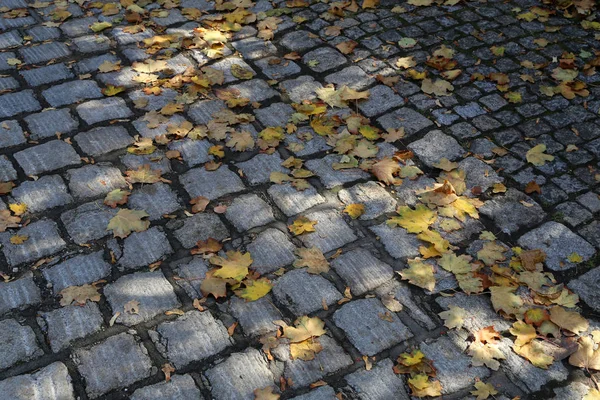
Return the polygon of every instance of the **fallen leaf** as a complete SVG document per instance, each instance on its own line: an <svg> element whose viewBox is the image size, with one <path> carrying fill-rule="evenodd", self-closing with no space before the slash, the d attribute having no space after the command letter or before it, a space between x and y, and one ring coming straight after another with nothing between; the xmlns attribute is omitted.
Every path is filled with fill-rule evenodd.
<svg viewBox="0 0 600 400"><path fill-rule="evenodd" d="M214 276L223 279L233 279L239 282L241 282L248 273L248 268L253 262L250 253L244 253L237 251L227 251L226 257L216 256L209 258L210 263L222 267L214 272Z"/></svg>
<svg viewBox="0 0 600 400"><path fill-rule="evenodd" d="M169 382L171 379L171 374L176 371L174 367L170 364L168 363L164 363L161 369L165 376L165 382Z"/></svg>
<svg viewBox="0 0 600 400"><path fill-rule="evenodd" d="M399 272L403 280L408 280L410 283L430 291L434 289L436 282L434 274L433 266L416 259L414 260L408 260L408 267Z"/></svg>
<svg viewBox="0 0 600 400"><path fill-rule="evenodd" d="M456 306L450 306L449 309L438 314L444 321L444 325L450 329L454 328L458 329L462 328L464 323L464 319L467 315L466 310L460 307Z"/></svg>
<svg viewBox="0 0 600 400"><path fill-rule="evenodd" d="M253 393L254 393L255 397L253 398L256 400L277 400L281 397L280 396L279 394L273 393L273 387L264 387L266 388L259 389L255 389Z"/></svg>
<svg viewBox="0 0 600 400"><path fill-rule="evenodd" d="M354 204L351 204L347 205L343 211L345 213L349 215L352 219L356 219L363 215L365 211L365 205L363 204L358 203Z"/></svg>
<svg viewBox="0 0 600 400"><path fill-rule="evenodd" d="M487 399L491 396L494 397L498 392L492 384L487 384L479 381L474 384L475 390L469 392L473 395L476 396L476 400L483 400Z"/></svg>
<svg viewBox="0 0 600 400"><path fill-rule="evenodd" d="M536 166L543 166L546 162L554 161L554 156L543 153L546 149L546 145L542 143L537 145L529 150L526 154L526 158L528 162Z"/></svg>
<svg viewBox="0 0 600 400"><path fill-rule="evenodd" d="M25 235L18 235L18 234L10 237L10 243L15 245L19 245L24 243L25 242L29 239L29 236Z"/></svg>
<svg viewBox="0 0 600 400"><path fill-rule="evenodd" d="M60 301L60 306L67 306L74 302L75 302L79 305L85 305L86 301L98 302L102 298L96 286L90 284L86 284L81 286L70 286L60 291L59 294L62 297Z"/></svg>
<svg viewBox="0 0 600 400"><path fill-rule="evenodd" d="M316 247L310 248L296 248L296 256L301 257L293 262L294 267L299 268L307 267L307 272L315 274L325 273L329 271L329 264L327 260L321 251L321 250Z"/></svg>
<svg viewBox="0 0 600 400"><path fill-rule="evenodd" d="M150 216L145 211L141 210L120 209L116 215L110 220L106 230L113 230L114 237L125 238L133 232L139 232L147 230L150 225L150 221L142 219Z"/></svg>
<svg viewBox="0 0 600 400"><path fill-rule="evenodd" d="M235 294L239 297L244 299L248 302L255 301L263 297L270 292L273 286L271 283L271 281L266 278L261 278L257 280L247 280L243 281L245 288L235 291Z"/></svg>
<svg viewBox="0 0 600 400"><path fill-rule="evenodd" d="M311 221L306 217L300 216L290 225L288 225L288 229L295 235L300 235L304 233L311 232L315 232L314 224L317 224L317 221Z"/></svg>

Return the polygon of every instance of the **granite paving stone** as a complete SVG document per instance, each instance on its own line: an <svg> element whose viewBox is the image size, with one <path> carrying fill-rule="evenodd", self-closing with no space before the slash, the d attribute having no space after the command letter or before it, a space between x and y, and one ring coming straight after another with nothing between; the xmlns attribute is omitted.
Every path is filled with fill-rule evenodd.
<svg viewBox="0 0 600 400"><path fill-rule="evenodd" d="M65 212L61 215L61 219L71 239L78 244L82 244L102 238L110 233L106 228L111 218L116 215L118 210L105 206L101 200L87 203Z"/></svg>
<svg viewBox="0 0 600 400"><path fill-rule="evenodd" d="M392 368L394 363L389 359L385 359L380 361L369 371L364 370L355 372L346 376L345 379L357 394L359 399L370 400L398 399L407 400L410 398L404 383L399 375L395 374Z"/></svg>
<svg viewBox="0 0 600 400"><path fill-rule="evenodd" d="M41 110L41 106L37 99L33 96L33 91L29 90L24 90L19 92L0 95L0 118L4 118L11 117L24 112L31 112Z"/></svg>
<svg viewBox="0 0 600 400"><path fill-rule="evenodd" d="M134 232L123 240L123 256L119 259L118 264L120 269L138 269L152 263L173 252L173 251L161 227L153 227L145 231L139 232Z"/></svg>
<svg viewBox="0 0 600 400"><path fill-rule="evenodd" d="M16 201L26 205L29 212L38 212L60 206L64 206L73 202L73 199L67 190L65 183L59 175L48 175L41 178L36 181L26 181L12 191L12 194Z"/></svg>
<svg viewBox="0 0 600 400"><path fill-rule="evenodd" d="M3 132L0 136L0 147L4 148L19 145L26 142L26 139L23 133L22 129L16 120L7 120L1 123L0 132Z"/></svg>
<svg viewBox="0 0 600 400"><path fill-rule="evenodd" d="M23 308L41 302L41 295L40 290L33 281L33 274L29 272L19 279L8 282L3 282L0 286L0 314L4 314L12 309Z"/></svg>
<svg viewBox="0 0 600 400"><path fill-rule="evenodd" d="M254 261L252 268L261 274L269 273L292 263L295 259L294 252L296 248L289 240L285 233L273 228L268 228L257 235L255 239L247 246L247 251L249 251Z"/></svg>
<svg viewBox="0 0 600 400"><path fill-rule="evenodd" d="M271 207L262 199L253 194L237 197L228 207L225 216L235 226L238 231L242 232L255 227L265 225L271 222L275 221Z"/></svg>
<svg viewBox="0 0 600 400"><path fill-rule="evenodd" d="M45 66L43 67L20 71L20 75L24 78L27 83L32 86L39 86L73 78L75 76L68 67L62 63Z"/></svg>
<svg viewBox="0 0 600 400"><path fill-rule="evenodd" d="M14 154L15 159L28 176L33 176L42 173L54 171L68 166L77 165L81 163L80 157L72 146L65 142L60 140L53 140L21 151Z"/></svg>
<svg viewBox="0 0 600 400"><path fill-rule="evenodd" d="M77 134L74 138L75 141L84 153L93 156L100 156L113 151L124 148L133 143L134 139L130 136L125 128L121 126L110 126L108 127L103 127L95 128L89 131Z"/></svg>
<svg viewBox="0 0 600 400"><path fill-rule="evenodd" d="M102 94L96 82L91 80L81 80L77 81L72 81L51 87L43 91L42 95L51 106L56 107L80 102L87 99L92 99L102 97Z"/></svg>
<svg viewBox="0 0 600 400"><path fill-rule="evenodd" d="M345 253L333 260L331 265L344 281L346 285L350 287L352 294L359 296L369 291L374 289L392 279L395 274L391 267L374 256L366 249L359 248Z"/></svg>
<svg viewBox="0 0 600 400"><path fill-rule="evenodd" d="M33 373L14 376L0 382L0 389L8 398L22 400L31 399L31 394L43 396L49 400L76 400L73 389L72 381L67 368L62 362L57 361L46 366Z"/></svg>
<svg viewBox="0 0 600 400"><path fill-rule="evenodd" d="M232 298L227 306L227 311L238 320L245 334L250 336L263 335L278 329L278 327L272 322L281 319L282 313L275 307L271 296L268 295L255 301L249 302L236 297Z"/></svg>
<svg viewBox="0 0 600 400"><path fill-rule="evenodd" d="M131 400L156 400L165 399L188 400L202 399L202 395L195 383L193 378L188 374L183 375L176 375L172 376L170 381L166 382L160 382L153 385L146 386L138 389L131 395Z"/></svg>
<svg viewBox="0 0 600 400"><path fill-rule="evenodd" d="M5 156L0 156L0 182L6 182L11 181L17 179L17 172L14 167L10 160Z"/></svg>
<svg viewBox="0 0 600 400"><path fill-rule="evenodd" d="M227 237L229 233L227 229L216 214L208 213L198 213L184 220L183 225L174 232L174 235L185 248L191 248L195 246L198 241L202 240L204 241L210 238L221 240Z"/></svg>
<svg viewBox="0 0 600 400"><path fill-rule="evenodd" d="M268 193L279 208L288 216L292 216L307 210L312 207L325 202L325 198L319 194L315 188L311 186L302 191L298 191L290 184L284 184L282 185L273 185L268 189Z"/></svg>
<svg viewBox="0 0 600 400"><path fill-rule="evenodd" d="M321 276L310 274L303 270L293 270L285 274L277 280L273 289L273 293L276 299L291 310L295 315L299 316L314 312L323 308L323 304L330 305L341 299L342 295L337 290L330 282Z"/></svg>
<svg viewBox="0 0 600 400"><path fill-rule="evenodd" d="M115 97L98 100L92 100L79 105L76 109L78 114L86 123L91 125L103 121L117 119L123 119L131 116L132 114L123 99Z"/></svg>
<svg viewBox="0 0 600 400"><path fill-rule="evenodd" d="M52 137L58 134L64 134L72 132L78 128L79 124L73 117L68 109L64 108L65 109L47 110L37 114L32 114L26 117L25 120L30 132L30 138L36 140Z"/></svg>
<svg viewBox="0 0 600 400"><path fill-rule="evenodd" d="M317 211L305 214L305 217L312 221L316 221L315 232L306 233L298 238L308 247L317 247L324 253L338 248L357 239L358 238L350 227L343 220L339 214L332 210L327 210L323 211Z"/></svg>
<svg viewBox="0 0 600 400"><path fill-rule="evenodd" d="M20 324L15 319L7 319L0 322L0 349L2 352L2 357L0 357L0 369L5 369L17 363L22 363L41 356L45 354L38 344L34 333L30 326Z"/></svg>
<svg viewBox="0 0 600 400"><path fill-rule="evenodd" d="M180 181L191 198L203 196L211 200L215 200L222 196L244 190L245 187L239 177L225 166L222 166L215 171L208 171L202 168L191 169L180 177Z"/></svg>
<svg viewBox="0 0 600 400"><path fill-rule="evenodd" d="M57 225L53 220L43 219L30 224L19 230L19 234L28 237L27 241L21 244L13 244L10 240L12 234L9 232L0 233L0 243L2 243L2 251L7 260L9 265L14 266L24 263L34 261L40 258L54 254L63 249L66 245L65 241L61 238Z"/></svg>
<svg viewBox="0 0 600 400"><path fill-rule="evenodd" d="M443 158L453 161L461 157L464 153L463 149L456 140L438 130L435 130L428 133L421 139L411 143L408 147L423 163L430 167L437 163Z"/></svg>

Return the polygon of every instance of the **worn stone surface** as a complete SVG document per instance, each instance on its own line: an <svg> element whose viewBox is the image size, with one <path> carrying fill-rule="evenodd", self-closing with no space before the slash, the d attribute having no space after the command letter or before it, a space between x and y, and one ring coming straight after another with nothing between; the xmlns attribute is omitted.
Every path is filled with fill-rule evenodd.
<svg viewBox="0 0 600 400"><path fill-rule="evenodd" d="M262 335L276 330L279 328L272 322L282 318L281 312L273 305L273 301L270 295L261 298L256 301L248 302L239 298L235 297L231 299L227 307L227 311L233 315L239 322L245 334L251 336Z"/></svg>
<svg viewBox="0 0 600 400"><path fill-rule="evenodd" d="M385 213L393 212L396 207L396 200L383 188L373 181L356 185L348 189L344 189L338 192L338 198L347 205L354 204L363 204L365 207L365 211L360 217L361 220L367 220L376 218Z"/></svg>
<svg viewBox="0 0 600 400"><path fill-rule="evenodd" d="M66 245L65 241L61 238L56 223L50 220L44 219L31 224L19 230L19 234L28 237L27 241L21 244L14 244L10 241L11 233L5 232L0 234L0 243L2 243L2 251L10 266L15 266L27 262L33 261L46 256L51 255L63 249Z"/></svg>
<svg viewBox="0 0 600 400"><path fill-rule="evenodd" d="M0 358L0 369L5 369L17 363L27 361L43 355L43 352L37 343L33 330L28 326L23 326L13 319L7 319L0 322L0 350L2 355Z"/></svg>
<svg viewBox="0 0 600 400"><path fill-rule="evenodd" d="M7 398L22 400L31 399L31 394L43 396L49 400L73 400L76 398L73 391L72 380L66 366L61 362L55 362L34 373L16 376L0 381L0 389Z"/></svg>
<svg viewBox="0 0 600 400"><path fill-rule="evenodd" d="M29 212L37 212L72 203L73 199L68 192L65 184L59 175L52 175L50 176L45 176L36 181L26 181L17 188L13 189L12 194L18 203L26 204Z"/></svg>
<svg viewBox="0 0 600 400"><path fill-rule="evenodd" d="M125 239L123 243L123 255L118 262L119 268L124 269L136 269L145 266L154 262L173 251L169 243L163 230L157 226L141 232L134 232Z"/></svg>
<svg viewBox="0 0 600 400"><path fill-rule="evenodd" d="M81 161L79 156L72 146L60 140L55 140L20 151L13 156L27 175L35 175L56 170L68 166L80 164Z"/></svg>
<svg viewBox="0 0 600 400"><path fill-rule="evenodd" d="M111 271L111 265L103 259L103 252L99 251L89 254L79 255L52 266L43 269L42 273L44 277L50 284L55 294L57 294L65 288L71 286L79 286L92 283L101 279L109 275Z"/></svg>
<svg viewBox="0 0 600 400"><path fill-rule="evenodd" d="M182 227L178 229L174 232L174 235L181 244L186 248L191 248L195 246L197 242L201 240L205 241L209 238L213 238L217 240L222 240L230 234L227 229L216 214L208 213L199 213L185 219Z"/></svg>
<svg viewBox="0 0 600 400"><path fill-rule="evenodd" d="M365 249L357 249L344 253L333 261L331 265L349 287L354 295L361 295L373 289L393 278L394 273L391 267L378 259Z"/></svg>
<svg viewBox="0 0 600 400"><path fill-rule="evenodd" d="M307 273L304 269L289 271L278 279L273 289L273 293L277 300L289 308L292 312L298 316L304 315L322 309L324 304L329 305L334 303L343 297L332 284L320 275L315 275Z"/></svg>
<svg viewBox="0 0 600 400"><path fill-rule="evenodd" d="M346 376L345 379L357 394L359 399L372 399L376 400L395 399L403 399L407 400L410 398L406 388L400 376L395 374L392 369L394 363L389 359L380 360L370 371L358 371Z"/></svg>
<svg viewBox="0 0 600 400"><path fill-rule="evenodd" d="M87 165L76 169L72 169L67 172L67 177L69 181L69 188L75 197L81 199L90 199L96 197L105 195L113 190L127 187L127 183L119 170L109 164L98 164L94 165Z"/></svg>
<svg viewBox="0 0 600 400"><path fill-rule="evenodd" d="M242 232L255 227L267 224L275 220L271 207L263 200L254 194L238 196L227 209L225 214L227 219L234 224L238 231Z"/></svg>
<svg viewBox="0 0 600 400"><path fill-rule="evenodd" d="M222 196L239 191L246 189L245 188L240 178L226 167L224 166L215 171L207 171L204 169L193 169L180 177L180 182L188 193L192 198L200 196L204 196L211 200L214 200Z"/></svg>
<svg viewBox="0 0 600 400"><path fill-rule="evenodd" d="M187 374L185 375L174 375L169 382L162 382L137 389L131 396L131 400L159 400L163 399L186 400L192 400L201 399L202 395L191 376Z"/></svg>
<svg viewBox="0 0 600 400"><path fill-rule="evenodd" d="M300 240L308 247L316 247L325 253L335 249L353 241L358 238L350 227L345 223L340 215L332 210L318 211L305 214L305 217L312 221L318 221L314 226L316 232L307 233L300 236Z"/></svg>
<svg viewBox="0 0 600 400"><path fill-rule="evenodd" d="M522 228L530 228L542 221L544 217L544 213L541 207L533 200L528 196L514 189L509 189L504 195L496 197L490 201L486 202L480 209L481 213L493 219L496 224L506 233L514 233ZM526 206L522 202L528 203Z"/></svg>
<svg viewBox="0 0 600 400"><path fill-rule="evenodd" d="M259 234L247 247L248 252L252 255L253 261L253 269L262 274L268 273L290 264L295 260L294 253L296 247L291 243L286 235L282 232L276 229L269 228Z"/></svg>

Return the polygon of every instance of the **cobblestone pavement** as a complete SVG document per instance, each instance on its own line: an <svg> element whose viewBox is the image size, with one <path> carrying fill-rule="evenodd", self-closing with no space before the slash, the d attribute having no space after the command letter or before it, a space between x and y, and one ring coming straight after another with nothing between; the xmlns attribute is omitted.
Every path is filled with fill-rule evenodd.
<svg viewBox="0 0 600 400"><path fill-rule="evenodd" d="M429 251L415 235L386 223L400 205L416 206L418 191L433 185L449 159L459 165L445 176L470 197L480 197L479 218L447 219L440 232L458 254L469 254L486 262L480 251L492 242L497 255L490 264L510 261L514 246L546 252L545 268L581 298L576 308L590 323L578 336L584 336L600 327L599 213L600 91L593 63L600 43L591 18L566 18L534 0L487 1L417 7L401 1L383 0L374 8L314 1L235 1L181 0L104 2L0 0L0 211L1 272L5 282L0 283L0 397L7 399L255 399L255 390L271 387L285 399L409 399L407 376L392 371L399 354L418 349L433 363L445 398L469 398L477 380L492 384L499 393L495 398L580 399L594 387L590 372L567 363L568 352L554 351L555 362L547 369L538 368L512 350L511 324L496 313L488 293L465 296L453 274L434 264L436 285L423 289L403 279L409 260ZM205 255L189 252L210 237L252 256L251 270L273 282L271 293L248 303L229 289L227 296L199 301L215 273ZM288 344L269 335L304 315L320 317L326 324L315 359L291 358ZM499 366L476 364L466 350L476 331L491 325L501 334ZM315 117L303 101L323 99L328 84L371 93L367 100L326 99L340 104ZM403 184L383 185L369 171L369 160L395 157L402 167ZM301 248L316 248L327 256L331 269L314 274L293 266ZM127 208L148 214L131 235L106 229L116 214ZM438 313L459 306L469 313L460 329L448 329ZM368 119L354 120L353 141L345 151L339 135L353 111ZM315 232L293 235L287 227L301 216L316 222ZM528 163L531 148L544 143L548 161ZM64 295L75 287L92 290L72 304ZM193 213L190 199L209 199L206 211ZM352 220L345 206L364 204L364 215ZM428 90L417 73L426 70L433 79ZM216 23L232 28L224 34L209 29ZM244 104L232 114L222 110L238 101ZM104 204L108 193L116 198L115 208ZM165 363L175 369L165 383ZM431 54L445 44L438 62Z"/></svg>

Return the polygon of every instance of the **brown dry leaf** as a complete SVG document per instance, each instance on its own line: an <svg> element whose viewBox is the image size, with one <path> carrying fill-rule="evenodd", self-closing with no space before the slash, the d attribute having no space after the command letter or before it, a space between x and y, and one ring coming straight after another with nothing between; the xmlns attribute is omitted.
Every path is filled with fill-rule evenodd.
<svg viewBox="0 0 600 400"><path fill-rule="evenodd" d="M120 189L115 189L108 193L105 198L103 202L106 205L112 208L116 208L119 205L123 205L127 203L130 192Z"/></svg>
<svg viewBox="0 0 600 400"><path fill-rule="evenodd" d="M200 285L200 289L204 297L211 295L217 299L220 297L225 297L227 294L227 281L223 279L214 276L215 270L211 270L207 272L207 273L205 278Z"/></svg>
<svg viewBox="0 0 600 400"><path fill-rule="evenodd" d="M86 301L91 301L96 302L100 301L101 297L100 293L98 293L98 288L95 286L90 284L86 284L81 286L70 286L66 288L59 292L60 297L61 295L60 306L67 306L74 302L75 302L79 305L85 305Z"/></svg>
<svg viewBox="0 0 600 400"><path fill-rule="evenodd" d="M213 238L209 237L205 242L201 240L197 242L196 247L190 250L192 255L201 254L217 253L224 247L220 242Z"/></svg>
<svg viewBox="0 0 600 400"><path fill-rule="evenodd" d="M125 172L126 180L130 183L143 183L150 184L155 183L160 181L162 172L158 169L151 169L151 166L149 164L145 164L140 166L135 170L129 170Z"/></svg>
<svg viewBox="0 0 600 400"><path fill-rule="evenodd" d="M232 64L230 68L230 71L233 76L239 79L245 80L252 79L254 75L254 73L250 70L245 68L238 64Z"/></svg>
<svg viewBox="0 0 600 400"><path fill-rule="evenodd" d="M162 367L161 369L162 371L165 375L165 382L169 382L171 378L171 374L176 371L174 367L170 364L169 363L165 363Z"/></svg>
<svg viewBox="0 0 600 400"><path fill-rule="evenodd" d="M349 40L337 44L336 47L341 53L345 54L349 54L353 52L355 48L358 44L359 43L353 40Z"/></svg>
<svg viewBox="0 0 600 400"><path fill-rule="evenodd" d="M562 307L558 306L550 308L550 320L561 328L577 334L581 332L586 331L589 327L589 322L578 313L574 311L568 311Z"/></svg>
<svg viewBox="0 0 600 400"><path fill-rule="evenodd" d="M595 342L588 336L584 336L579 339L579 346L578 350L569 357L569 363L574 366L582 368L596 370L600 370L600 349L594 350Z"/></svg>
<svg viewBox="0 0 600 400"><path fill-rule="evenodd" d="M301 258L293 262L294 267L299 268L308 267L307 272L315 274L325 273L329 271L329 264L327 260L321 251L321 250L315 247L310 248L300 248L296 249L296 255Z"/></svg>
<svg viewBox="0 0 600 400"><path fill-rule="evenodd" d="M128 314L139 314L139 310L140 302L136 300L130 300L124 304L124 312Z"/></svg>
<svg viewBox="0 0 600 400"><path fill-rule="evenodd" d="M378 180L388 185L393 185L398 183L399 179L393 176L398 174L401 170L400 164L396 161L391 158L385 157L371 166L371 172L376 176Z"/></svg>
<svg viewBox="0 0 600 400"><path fill-rule="evenodd" d="M0 195L5 195L10 193L14 187L15 186L13 182L0 182Z"/></svg>
<svg viewBox="0 0 600 400"><path fill-rule="evenodd" d="M151 222L143 219L149 216L145 211L141 210L120 209L116 215L110 220L106 230L113 230L114 237L125 238L133 232L139 232L147 230Z"/></svg>
<svg viewBox="0 0 600 400"><path fill-rule="evenodd" d="M209 199L203 196L199 196L190 200L190 204L192 204L192 210L191 208L192 213L198 213L203 212L206 208L210 201Z"/></svg>
<svg viewBox="0 0 600 400"><path fill-rule="evenodd" d="M273 387L267 387L260 389L256 389L254 390L255 400L278 400L280 397L280 395L276 393L273 393Z"/></svg>
<svg viewBox="0 0 600 400"><path fill-rule="evenodd" d="M514 345L513 348L516 353L527 359L535 366L539 368L546 369L552 364L554 360L552 356L548 355L546 350L542 344L539 340L534 340L529 343L525 345L521 346Z"/></svg>

